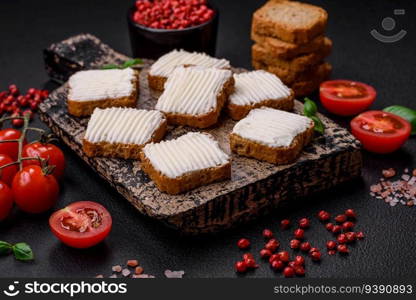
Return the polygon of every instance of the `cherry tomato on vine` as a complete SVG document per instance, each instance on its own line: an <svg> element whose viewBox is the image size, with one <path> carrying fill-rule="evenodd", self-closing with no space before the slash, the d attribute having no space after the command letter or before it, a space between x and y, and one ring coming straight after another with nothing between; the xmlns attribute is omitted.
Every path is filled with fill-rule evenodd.
<svg viewBox="0 0 416 300"><path fill-rule="evenodd" d="M46 211L53 207L58 198L59 190L59 186L54 176L48 174L47 170L43 169L39 166L33 165L25 167L17 173L12 182L12 188L15 202L21 210L30 213L41 213Z"/></svg>
<svg viewBox="0 0 416 300"><path fill-rule="evenodd" d="M320 99L323 106L332 113L342 116L348 116L355 115L366 110L374 101L376 97L376 91L372 86L359 82L347 80L331 80L323 82L320 86Z"/></svg>
<svg viewBox="0 0 416 300"><path fill-rule="evenodd" d="M10 186L16 173L18 172L18 166L16 165L12 165L5 168L1 169L0 170L0 181L2 181L8 185ZM0 154L0 167L1 167L14 162L9 156L4 154Z"/></svg>
<svg viewBox="0 0 416 300"><path fill-rule="evenodd" d="M22 157L38 157L50 160L47 162L51 165L56 166L52 174L58 179L62 177L64 173L65 165L65 158L63 153L57 146L48 143L44 144L40 142L34 142L36 143L31 143L24 146L22 153ZM39 161L35 160L23 160L23 166L34 165L40 165Z"/></svg>
<svg viewBox="0 0 416 300"><path fill-rule="evenodd" d="M18 156L18 143L16 142L8 142L4 143L0 143L0 154L5 154L12 158L14 161L17 160ZM14 140L19 139L21 135L20 131L15 129L9 128L10 129L6 129L0 130L0 141L9 140ZM24 144L26 143L24 140Z"/></svg>
<svg viewBox="0 0 416 300"><path fill-rule="evenodd" d="M67 245L76 248L87 248L96 245L107 237L111 230L112 226L112 219L110 214L106 208L97 203L89 201L81 201L79 202L75 202L64 208L52 214L49 220L50 227L54 235L60 240Z"/></svg>
<svg viewBox="0 0 416 300"><path fill-rule="evenodd" d="M399 116L383 111L368 111L359 115L351 120L351 129L352 133L363 145L366 150L377 153L390 153L400 148L406 141L409 137L411 132L411 126L409 122Z"/></svg>
<svg viewBox="0 0 416 300"><path fill-rule="evenodd" d="M4 220L10 213L11 210L13 206L13 195L12 191L8 186L8 185L3 182L0 181L0 221Z"/></svg>

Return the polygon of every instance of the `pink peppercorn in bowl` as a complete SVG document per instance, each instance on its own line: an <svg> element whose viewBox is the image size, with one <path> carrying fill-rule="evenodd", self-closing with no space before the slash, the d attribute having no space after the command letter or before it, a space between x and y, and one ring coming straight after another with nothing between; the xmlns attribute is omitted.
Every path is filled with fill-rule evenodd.
<svg viewBox="0 0 416 300"><path fill-rule="evenodd" d="M128 10L127 18L133 57L157 59L164 54L176 49L183 49L189 51L205 52L210 55L215 56L219 14L217 9L215 8L205 0L137 0L134 6Z"/></svg>

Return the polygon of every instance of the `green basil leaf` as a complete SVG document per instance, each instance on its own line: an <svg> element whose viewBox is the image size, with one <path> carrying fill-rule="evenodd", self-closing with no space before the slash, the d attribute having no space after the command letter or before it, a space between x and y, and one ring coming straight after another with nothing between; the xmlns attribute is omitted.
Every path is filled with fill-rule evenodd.
<svg viewBox="0 0 416 300"><path fill-rule="evenodd" d="M137 59L132 59L128 60L125 62L124 63L121 67L122 69L127 68L138 64L142 64L144 62L140 59L136 58Z"/></svg>
<svg viewBox="0 0 416 300"><path fill-rule="evenodd" d="M13 245L13 253L16 259L19 260L25 261L32 260L34 259L34 255L32 250L30 246L28 244L24 243L16 243L18 244Z"/></svg>
<svg viewBox="0 0 416 300"><path fill-rule="evenodd" d="M410 109L410 108L398 105L394 105L385 108L382 110L396 115L397 115L405 119L411 123L412 127L412 134L416 134L416 110Z"/></svg>
<svg viewBox="0 0 416 300"><path fill-rule="evenodd" d="M4 241L0 241L0 255L6 255L10 253L12 249L12 245L11 244Z"/></svg>
<svg viewBox="0 0 416 300"><path fill-rule="evenodd" d="M314 130L322 134L324 134L325 128L325 126L321 120L316 116L310 116L309 118L313 120L314 122Z"/></svg>
<svg viewBox="0 0 416 300"><path fill-rule="evenodd" d="M314 116L317 112L317 106L314 101L306 97L305 99L304 97L304 115L308 117Z"/></svg>
<svg viewBox="0 0 416 300"><path fill-rule="evenodd" d="M119 65L113 64L108 64L103 66L102 65L102 69L119 69L120 67Z"/></svg>

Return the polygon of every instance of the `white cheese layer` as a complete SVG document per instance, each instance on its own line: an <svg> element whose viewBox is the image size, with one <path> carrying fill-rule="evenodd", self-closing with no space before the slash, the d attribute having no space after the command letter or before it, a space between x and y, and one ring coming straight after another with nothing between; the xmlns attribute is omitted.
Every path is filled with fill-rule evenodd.
<svg viewBox="0 0 416 300"><path fill-rule="evenodd" d="M158 110L168 113L176 113L194 115L199 115L208 113L216 108L217 104L217 97L226 82L231 78L232 74L231 70L226 70L213 68L197 67L177 67L167 81L165 85L165 89L158 101L155 107Z"/></svg>
<svg viewBox="0 0 416 300"><path fill-rule="evenodd" d="M199 53L195 52L191 53L183 50L174 50L159 58L151 67L149 73L151 76L169 77L176 67L186 65L195 65L207 67L220 68L230 68L230 64L228 60L215 58L211 57L204 53Z"/></svg>
<svg viewBox="0 0 416 300"><path fill-rule="evenodd" d="M164 175L170 178L177 178L187 173L223 165L229 163L229 156L220 149L218 142L213 139L211 135L195 132L190 132L176 139L167 141L163 141L159 143L151 143L146 145L143 149L144 153L155 169L159 171Z"/></svg>
<svg viewBox="0 0 416 300"><path fill-rule="evenodd" d="M69 78L69 92L68 99L75 101L90 101L108 99L112 99L130 96L136 87L135 83L132 82L135 78L135 74L134 70L130 68L127 68L122 70L118 69L104 70L90 70L77 72Z"/></svg>
<svg viewBox="0 0 416 300"><path fill-rule="evenodd" d="M235 86L235 92L230 97L230 102L237 105L251 105L266 100L278 100L288 98L292 91L275 75L262 70L261 70L238 74L234 74Z"/></svg>
<svg viewBox="0 0 416 300"><path fill-rule="evenodd" d="M292 113L287 112L270 108L262 107L262 108L251 110L248 116L238 122L234 127L232 132L244 138L272 147L286 147L290 145L295 137L311 126L312 120L306 117Z"/></svg>
<svg viewBox="0 0 416 300"><path fill-rule="evenodd" d="M111 143L134 144L141 145L149 142L154 133L165 119L163 114L155 110L148 111L131 108L112 108L102 109L96 108L93 113L89 121L85 136L84 138L88 141L93 143L106 142Z"/></svg>

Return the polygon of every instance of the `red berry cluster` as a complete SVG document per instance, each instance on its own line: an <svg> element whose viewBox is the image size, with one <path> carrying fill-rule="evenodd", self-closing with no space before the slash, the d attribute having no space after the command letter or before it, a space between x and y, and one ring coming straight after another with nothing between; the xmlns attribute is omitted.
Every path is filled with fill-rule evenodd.
<svg viewBox="0 0 416 300"><path fill-rule="evenodd" d="M48 97L49 93L47 90L42 90L31 88L27 91L25 95L21 94L18 88L14 83L8 87L8 90L0 92L0 116L6 113L16 117L21 116L28 115L32 118L33 113L41 102ZM20 127L24 124L22 119L14 119L12 122L13 126Z"/></svg>
<svg viewBox="0 0 416 300"><path fill-rule="evenodd" d="M349 249L347 245L356 241L364 238L363 232L353 232L352 230L355 225L354 221L356 220L356 212L352 209L347 209L344 213L337 215L334 219L336 223L328 222L331 216L328 212L324 211L320 211L318 214L318 218L323 222L327 222L324 227L330 232L337 235L336 241L332 240L328 241L326 245L329 255L334 255L337 251L342 254L346 254L349 253Z"/></svg>
<svg viewBox="0 0 416 300"><path fill-rule="evenodd" d="M136 0L136 10L132 15L134 22L147 27L158 29L182 29L187 28L205 23L212 19L214 15L214 11L207 6L207 0L201 0Z"/></svg>
<svg viewBox="0 0 416 300"><path fill-rule="evenodd" d="M273 270L282 272L285 277L305 276L305 257L300 255L295 256L292 260L288 251L284 251L276 252L280 246L280 242L274 236L272 229L263 229L262 236L267 240L259 254L261 258L268 259L270 265ZM323 211L318 212L318 219L325 223L325 227L334 234L338 234L336 241L331 240L326 243L329 255L334 255L337 251L342 254L350 253L347 244L364 238L363 232L353 232L351 231L355 224L356 215L355 211L351 209L347 209L344 213L335 217L336 225L329 223L331 216L329 212ZM310 220L307 218L303 218L298 221L299 228L296 228L293 233L293 238L289 243L289 247L296 251L300 250L306 254L313 261L320 261L322 255L320 251L317 247L313 247L310 242L305 241L305 230L310 227ZM236 263L235 268L237 272L243 273L250 269L253 269L258 267L252 254L248 253L243 255L243 260ZM237 246L241 249L246 249L250 247L251 243L247 238L242 238L237 242ZM285 219L280 222L280 228L284 230L288 229L291 224L290 220Z"/></svg>

